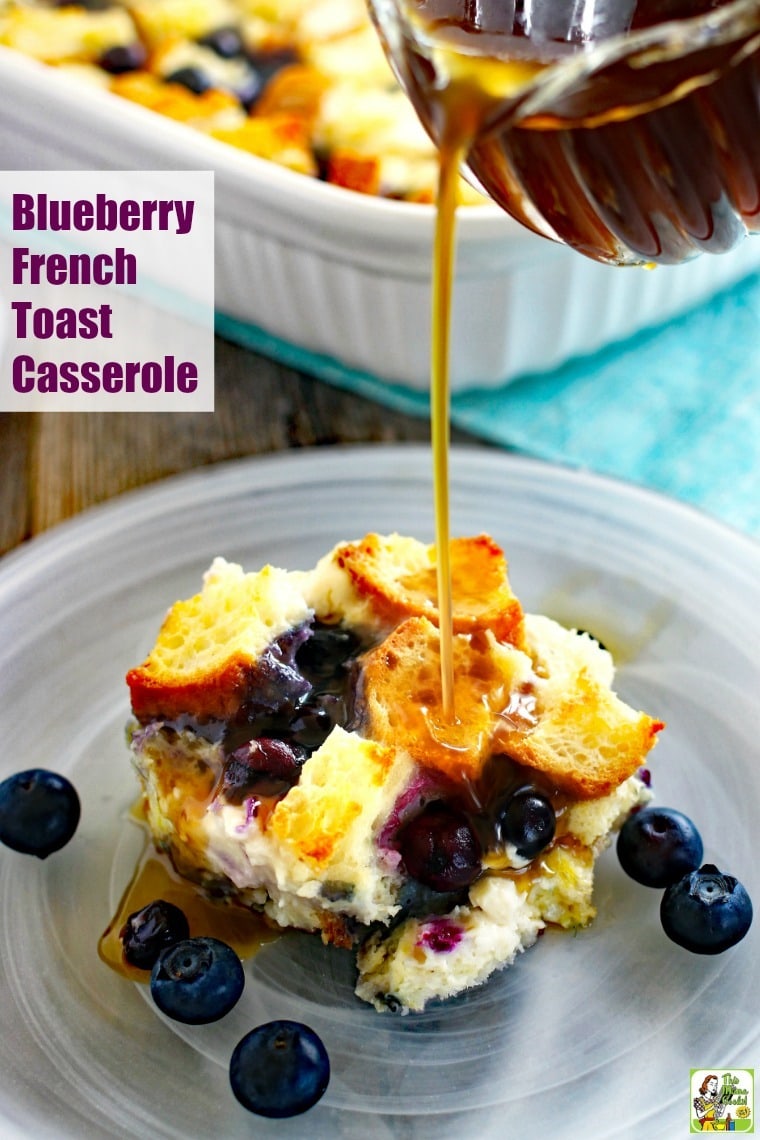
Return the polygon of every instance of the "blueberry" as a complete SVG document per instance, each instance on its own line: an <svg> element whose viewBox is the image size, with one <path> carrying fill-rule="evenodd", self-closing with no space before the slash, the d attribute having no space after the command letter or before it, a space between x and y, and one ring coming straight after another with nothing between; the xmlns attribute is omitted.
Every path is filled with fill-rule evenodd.
<svg viewBox="0 0 760 1140"><path fill-rule="evenodd" d="M234 92L243 108L249 111L252 110L262 93L263 84L261 79L256 72L251 71L247 76L243 82L236 87Z"/></svg>
<svg viewBox="0 0 760 1140"><path fill-rule="evenodd" d="M617 854L623 870L636 881L648 887L665 888L700 866L703 853L703 844L697 828L689 818L680 812L670 808L650 806L635 812L623 824L617 839Z"/></svg>
<svg viewBox="0 0 760 1140"><path fill-rule="evenodd" d="M310 753L320 747L327 737L335 724L345 719L345 703L338 695L327 693L318 693L300 705L295 716L290 723L288 731L294 742Z"/></svg>
<svg viewBox="0 0 760 1140"><path fill-rule="evenodd" d="M201 95L212 87L212 81L200 68L193 66L185 66L176 70L165 77L167 83L175 83L181 85L194 94Z"/></svg>
<svg viewBox="0 0 760 1140"><path fill-rule="evenodd" d="M42 859L66 845L74 835L80 819L81 809L79 798L72 784L63 776L45 769L31 769L17 773L0 783L0 840L7 846L21 853L35 855Z"/></svg>
<svg viewBox="0 0 760 1140"><path fill-rule="evenodd" d="M435 801L400 829L398 840L399 847L406 870L411 877L437 891L450 891L464 888L473 882L481 870L481 846L465 815L441 801Z"/></svg>
<svg viewBox="0 0 760 1140"><path fill-rule="evenodd" d="M230 1082L234 1095L245 1108L264 1117L280 1119L301 1114L317 1103L327 1088L330 1076L329 1058L323 1042L315 1032L303 1024L287 1020L276 1020L261 1025L249 1032L236 1046L230 1061Z"/></svg>
<svg viewBox="0 0 760 1140"><path fill-rule="evenodd" d="M170 1018L188 1024L205 1024L218 1020L231 1010L241 996L244 986L244 971L239 958L232 948L225 943L209 936L184 940L163 951L153 967L150 982L151 994L158 1008Z"/></svg>
<svg viewBox="0 0 760 1140"><path fill-rule="evenodd" d="M130 915L127 919L120 933L125 960L138 969L151 970L162 951L189 937L189 926L186 916L180 908L159 898Z"/></svg>
<svg viewBox="0 0 760 1140"><path fill-rule="evenodd" d="M753 910L750 898L745 888L736 878L722 873L713 864L706 864L668 887L661 902L660 915L663 929L670 939L691 952L701 954L719 954L739 942L746 934L752 922Z"/></svg>
<svg viewBox="0 0 760 1140"><path fill-rule="evenodd" d="M53 6L57 8L74 7L83 8L89 11L105 11L113 6L115 0L56 0Z"/></svg>
<svg viewBox="0 0 760 1140"><path fill-rule="evenodd" d="M105 50L98 60L99 67L111 74L118 75L143 68L147 61L147 53L141 42L137 41L131 44L114 46Z"/></svg>
<svg viewBox="0 0 760 1140"><path fill-rule="evenodd" d="M300 62L300 56L294 49L284 48L270 50L258 51L254 50L247 52L247 58L258 74L265 85L275 74L284 68Z"/></svg>
<svg viewBox="0 0 760 1140"><path fill-rule="evenodd" d="M510 796L497 812L496 821L497 838L502 842L514 846L519 856L524 859L532 859L548 846L554 838L556 823L555 812L549 799L534 787L528 786L519 789Z"/></svg>
<svg viewBox="0 0 760 1140"><path fill-rule="evenodd" d="M305 625L288 631L269 645L260 656L257 662L243 711L250 721L269 716L286 717L292 715L298 704L309 696L312 686L297 667L296 655L300 647L309 636L309 626Z"/></svg>
<svg viewBox="0 0 760 1140"><path fill-rule="evenodd" d="M230 26L216 28L199 38L198 43L210 49L223 59L231 59L241 54L243 50L242 38L237 28Z"/></svg>
<svg viewBox="0 0 760 1140"><path fill-rule="evenodd" d="M742 884L730 874L723 874L713 863L705 863L700 870L691 872L665 890L660 907L660 917L665 934L674 942L695 954L720 954L743 939L752 924L752 901Z"/></svg>
<svg viewBox="0 0 760 1140"><path fill-rule="evenodd" d="M349 659L359 651L360 640L354 633L338 625L330 625L316 621L311 629L311 636L298 650L295 658L299 668L312 683L325 682L338 678L342 674Z"/></svg>
<svg viewBox="0 0 760 1140"><path fill-rule="evenodd" d="M249 795L257 793L261 795L280 795L298 782L301 768L306 756L305 751L296 744L291 744L275 738L262 738L251 740L237 749L226 759L222 774L221 793L229 803L240 804Z"/></svg>

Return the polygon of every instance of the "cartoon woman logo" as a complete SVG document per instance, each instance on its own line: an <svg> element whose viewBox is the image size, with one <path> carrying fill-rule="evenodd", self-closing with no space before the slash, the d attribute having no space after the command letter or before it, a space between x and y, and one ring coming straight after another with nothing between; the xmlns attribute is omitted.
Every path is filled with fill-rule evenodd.
<svg viewBox="0 0 760 1140"><path fill-rule="evenodd" d="M699 1096L694 1098L694 1106L698 1124L703 1132L723 1132L732 1130L732 1123L731 1114L726 1112L726 1106L719 1091L719 1077L714 1074L708 1074L704 1079L699 1089Z"/></svg>

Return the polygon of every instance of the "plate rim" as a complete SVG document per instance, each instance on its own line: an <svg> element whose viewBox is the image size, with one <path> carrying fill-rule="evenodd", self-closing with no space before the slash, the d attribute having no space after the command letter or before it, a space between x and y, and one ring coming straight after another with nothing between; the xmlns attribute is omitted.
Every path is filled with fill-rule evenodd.
<svg viewBox="0 0 760 1140"><path fill-rule="evenodd" d="M120 492L104 500L92 504L77 513L22 541L0 557L0 592L9 586L28 559L54 560L59 551L65 555L69 547L85 541L101 527L117 523L122 517L135 514L142 518L156 517L165 501L187 498L199 490L204 500L214 499L217 485L236 481L249 470L262 476L252 484L251 490L260 490L267 472L288 473L275 484L282 487L297 481L299 472L305 467L336 461L351 465L365 457L384 457L386 472L392 471L397 458L430 466L431 510L432 519L432 470L429 444L399 442L390 444L330 444L226 459L178 472ZM478 466L502 466L510 472L565 478L584 488L599 487L623 501L656 507L661 518L675 517L686 520L709 535L728 540L760 565L760 540L691 503L645 485L587 468L474 444L456 444L451 447L451 489L463 473L476 473Z"/></svg>
<svg viewBox="0 0 760 1140"><path fill-rule="evenodd" d="M78 559L93 539L116 534L123 520L130 530L182 502L195 501L200 493L205 503L223 502L224 489L233 486L243 495L247 484L253 494L271 487L276 491L303 483L305 474L315 479L316 469L324 457L324 470L333 480L337 469L354 471L362 456L373 455L373 467L366 477L375 479L385 474L402 480L405 473L397 461L403 456L409 478L421 479L430 468L430 447L418 444L366 445L355 444L306 449L223 461L166 478L129 491L90 508L33 538L0 562L0 610L7 602L6 586L11 594L14 584L32 585L39 574L45 574L59 557ZM612 498L604 499L603 506L620 502L640 508L656 504L660 523L675 518L692 522L700 534L728 538L750 553L753 565L760 565L760 546L751 538L686 503L626 481L530 457L499 452L481 447L458 446L452 449L452 483L465 474L473 484L495 468L528 479L539 474L548 493L557 486L557 479L569 481L570 487L601 488ZM608 515L600 510L599 525L604 527ZM36 559L31 576L26 574L30 559ZM252 469L257 475L249 480Z"/></svg>

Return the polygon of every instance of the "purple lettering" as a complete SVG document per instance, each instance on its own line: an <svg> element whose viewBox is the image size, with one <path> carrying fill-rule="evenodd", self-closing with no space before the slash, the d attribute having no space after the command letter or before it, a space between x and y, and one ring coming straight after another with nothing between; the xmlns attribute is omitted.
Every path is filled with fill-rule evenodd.
<svg viewBox="0 0 760 1140"><path fill-rule="evenodd" d="M118 362L110 361L103 366L101 377L102 388L105 392L114 393L121 391L122 387L122 377L123 373L121 365Z"/></svg>
<svg viewBox="0 0 760 1140"><path fill-rule="evenodd" d="M141 378L143 391L152 394L160 391L162 387L162 377L160 365L153 361L146 361L142 367L142 374Z"/></svg>
<svg viewBox="0 0 760 1140"><path fill-rule="evenodd" d="M78 367L76 363L71 361L63 361L59 367L59 388L62 393L68 394L76 392L79 388Z"/></svg>
<svg viewBox="0 0 760 1140"><path fill-rule="evenodd" d="M32 195L24 194L14 194L12 207L13 227L14 230L28 230L33 229L35 224L34 199Z"/></svg>
<svg viewBox="0 0 760 1140"><path fill-rule="evenodd" d="M93 228L94 220L94 214L92 203L84 199L80 199L74 202L72 207L68 202L60 202L62 208L70 207L70 213L66 210L67 218L66 216L65 228L74 228L78 230L86 231Z"/></svg>
<svg viewBox="0 0 760 1140"><path fill-rule="evenodd" d="M177 388L181 393L188 394L196 391L198 386L198 376L197 367L193 362L184 361L179 364L177 371Z"/></svg>
<svg viewBox="0 0 760 1140"><path fill-rule="evenodd" d="M97 362L89 361L84 361L81 366L81 388L84 393L94 393L98 391L100 387L100 367ZM110 364L105 364L104 371L108 368Z"/></svg>
<svg viewBox="0 0 760 1140"><path fill-rule="evenodd" d="M11 303L11 309L16 315L16 332L15 334L17 339L24 339L28 336L27 329L27 316L32 307L32 303L27 301L15 301Z"/></svg>
<svg viewBox="0 0 760 1140"><path fill-rule="evenodd" d="M13 360L12 371L12 383L15 391L24 394L33 391L35 384L33 372L34 366L34 362L33 358L27 355L22 355L17 357ZM30 371L32 371L32 375L28 376Z"/></svg>

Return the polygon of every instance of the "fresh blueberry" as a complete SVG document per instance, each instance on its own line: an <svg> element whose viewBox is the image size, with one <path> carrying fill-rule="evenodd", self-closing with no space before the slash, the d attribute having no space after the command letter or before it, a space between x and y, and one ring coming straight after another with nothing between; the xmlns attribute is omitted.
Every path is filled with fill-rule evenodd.
<svg viewBox="0 0 760 1140"><path fill-rule="evenodd" d="M408 875L436 891L445 892L464 888L473 882L481 870L481 845L466 816L442 801L434 801L400 829L398 840L399 847Z"/></svg>
<svg viewBox="0 0 760 1140"><path fill-rule="evenodd" d="M258 1026L241 1039L233 1052L230 1063L230 1083L235 1097L248 1110L264 1117L279 1119L298 1115L312 1107L324 1094L330 1080L330 1063L324 1044L315 1032L303 1024L287 1020L276 1020Z"/></svg>
<svg viewBox="0 0 760 1140"><path fill-rule="evenodd" d="M130 915L127 919L120 933L125 960L131 965L139 969L148 970L152 968L162 951L189 937L189 926L186 916L180 908L159 898Z"/></svg>
<svg viewBox="0 0 760 1140"><path fill-rule="evenodd" d="M184 940L163 951L153 967L150 985L152 997L160 1010L172 1019L188 1024L205 1024L218 1020L231 1010L241 996L244 986L244 971L239 958L232 948L225 943L209 936Z"/></svg>
<svg viewBox="0 0 760 1140"><path fill-rule="evenodd" d="M176 70L165 77L167 83L174 83L182 85L193 94L200 95L212 87L212 81L200 68L193 66L185 66Z"/></svg>
<svg viewBox="0 0 760 1140"><path fill-rule="evenodd" d="M636 881L648 887L664 888L680 880L683 876L699 867L703 854L703 845L699 832L691 819L679 811L665 807L649 806L631 814L621 828L617 841L617 854L623 870Z"/></svg>
<svg viewBox="0 0 760 1140"><path fill-rule="evenodd" d="M722 873L713 864L706 864L698 870L694 870L666 889L662 899L660 913L663 929L670 939L691 952L701 954L718 954L736 944L745 936L751 925L753 913L751 900L745 888L736 878Z"/></svg>
<svg viewBox="0 0 760 1140"><path fill-rule="evenodd" d="M35 855L42 859L66 845L74 835L80 819L81 809L79 798L75 789L67 778L51 771L37 768L16 773L0 783L0 840L7 846L21 853Z"/></svg>
<svg viewBox="0 0 760 1140"><path fill-rule="evenodd" d="M548 846L554 838L556 826L556 816L552 805L548 798L535 788L528 786L519 789L510 796L497 812L496 821L497 838L502 842L514 846L519 857L525 859L532 859Z"/></svg>

